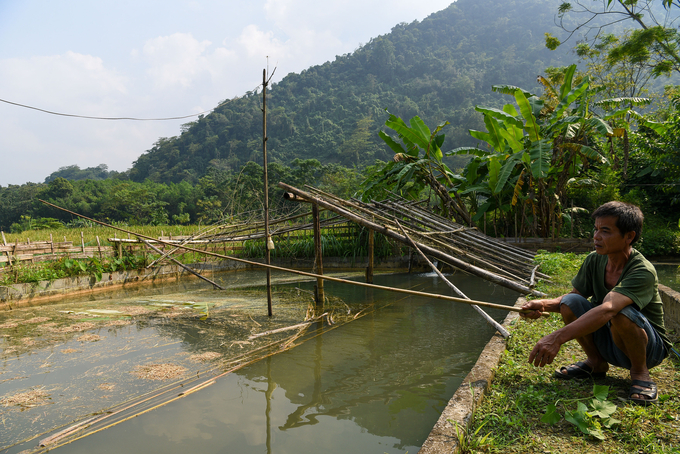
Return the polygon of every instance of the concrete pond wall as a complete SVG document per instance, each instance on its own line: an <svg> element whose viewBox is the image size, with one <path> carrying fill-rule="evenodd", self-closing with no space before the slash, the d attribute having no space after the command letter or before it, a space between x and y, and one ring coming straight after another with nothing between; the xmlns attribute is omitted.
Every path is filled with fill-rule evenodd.
<svg viewBox="0 0 680 454"><path fill-rule="evenodd" d="M166 265L148 269L103 273L100 281L92 276L80 276L33 283L24 283L7 286L0 286L0 310L43 304L67 296L80 296L123 288L133 288L138 286L155 285L180 279L199 279L177 265ZM217 273L259 268L234 261L221 261L190 264L191 268L208 278ZM324 269L329 270L353 270L366 268L368 260L349 258L324 258ZM409 268L409 257L394 256L376 261L375 268L382 270L403 270ZM313 267L313 259L285 259L271 262L275 266L310 271ZM416 271L426 270L419 262L412 260L411 267Z"/></svg>

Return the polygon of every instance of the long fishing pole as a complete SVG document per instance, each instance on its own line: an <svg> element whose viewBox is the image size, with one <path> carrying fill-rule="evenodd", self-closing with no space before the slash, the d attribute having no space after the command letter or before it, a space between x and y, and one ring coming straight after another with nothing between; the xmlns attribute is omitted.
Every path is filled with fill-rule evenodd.
<svg viewBox="0 0 680 454"><path fill-rule="evenodd" d="M467 304L521 313L533 313L533 310L526 310L516 307L480 301L471 300L450 296L377 285L312 273L270 265L198 249L158 239L134 232L96 220L61 207L41 199L37 199L42 203L68 213L96 223L105 227L111 228L131 235L174 247L178 247L188 251L234 261L257 267L270 268L268 269L291 273L317 279L321 278L329 281L347 284L380 290L385 290L399 293Z"/></svg>

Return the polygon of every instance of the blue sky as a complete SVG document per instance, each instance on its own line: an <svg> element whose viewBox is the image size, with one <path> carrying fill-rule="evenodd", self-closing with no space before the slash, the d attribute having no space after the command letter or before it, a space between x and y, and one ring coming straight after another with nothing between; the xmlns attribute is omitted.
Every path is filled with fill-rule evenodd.
<svg viewBox="0 0 680 454"><path fill-rule="evenodd" d="M335 56L353 51L373 37L387 33L398 23L419 20L448 6L452 0L431 0L426 2L362 0L251 0L247 1L177 0L151 1L103 0L0 0L0 99L53 111L87 116L156 118L188 115L212 109L221 101L241 95L259 85L268 57L270 70L277 66L274 81L311 66L334 60ZM179 135L181 125L194 119L157 122L106 121L54 116L0 102L0 185L40 182L60 167L76 164L82 168L105 164L112 170L124 171L159 138Z"/></svg>

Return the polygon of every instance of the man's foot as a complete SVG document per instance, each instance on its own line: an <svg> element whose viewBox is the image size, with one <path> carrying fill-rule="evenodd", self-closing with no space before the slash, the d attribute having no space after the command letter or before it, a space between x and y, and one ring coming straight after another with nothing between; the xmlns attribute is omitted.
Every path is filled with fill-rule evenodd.
<svg viewBox="0 0 680 454"><path fill-rule="evenodd" d="M632 380L631 387L629 393L629 400L636 404L645 406L650 404L654 404L658 402L658 393L656 384L652 381L636 380Z"/></svg>
<svg viewBox="0 0 680 454"><path fill-rule="evenodd" d="M584 362L579 362L567 366L563 366L556 370L554 376L557 378L566 380L577 379L602 379L606 378L606 370L604 371L594 372L592 367Z"/></svg>

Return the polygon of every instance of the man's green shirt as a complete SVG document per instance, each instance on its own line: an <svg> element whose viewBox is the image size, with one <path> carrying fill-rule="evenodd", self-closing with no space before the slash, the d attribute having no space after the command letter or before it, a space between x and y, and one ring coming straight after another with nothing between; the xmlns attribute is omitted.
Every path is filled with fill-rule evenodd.
<svg viewBox="0 0 680 454"><path fill-rule="evenodd" d="M605 283L606 266L608 262L608 256L593 252L587 256L577 275L572 281L573 286L584 298L591 298L592 304L596 306L601 304L607 294L611 291L621 294L630 298L636 307L649 321L663 340L668 352L672 348L672 344L668 338L665 330L663 304L658 291L658 281L655 268L641 253L632 248L632 252L615 287L610 290L606 288Z"/></svg>

